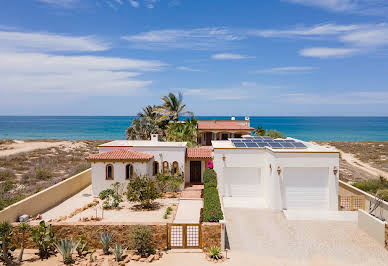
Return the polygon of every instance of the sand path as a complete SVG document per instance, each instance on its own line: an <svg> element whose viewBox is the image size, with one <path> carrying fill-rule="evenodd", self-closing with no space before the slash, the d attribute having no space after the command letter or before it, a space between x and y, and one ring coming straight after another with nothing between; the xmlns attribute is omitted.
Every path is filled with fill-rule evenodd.
<svg viewBox="0 0 388 266"><path fill-rule="evenodd" d="M43 141L39 141L27 142L20 140L15 140L14 143L10 144L1 145L2 148L6 148L4 150L0 150L0 157L3 157L17 154L26 152L30 152L34 150L41 149L46 149L60 146L64 146L64 148L69 148L73 146L78 144L79 143L74 143L70 141L47 142Z"/></svg>
<svg viewBox="0 0 388 266"><path fill-rule="evenodd" d="M377 178L380 176L382 176L386 178L388 178L388 172L378 169L374 167L368 163L363 162L354 156L354 154L348 153L346 153L339 149L333 146L329 145L324 145L325 147L332 148L340 152L341 156L341 158L351 165L357 168L361 169L370 174L374 177Z"/></svg>

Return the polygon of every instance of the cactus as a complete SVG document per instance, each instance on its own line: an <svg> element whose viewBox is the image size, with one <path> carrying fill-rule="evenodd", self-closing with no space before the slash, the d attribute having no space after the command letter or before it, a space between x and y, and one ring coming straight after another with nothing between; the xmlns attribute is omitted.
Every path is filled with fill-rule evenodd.
<svg viewBox="0 0 388 266"><path fill-rule="evenodd" d="M112 234L108 232L103 232L100 237L100 241L103 247L103 252L106 256L107 255L111 252L109 252L111 240L112 238Z"/></svg>
<svg viewBox="0 0 388 266"><path fill-rule="evenodd" d="M113 249L111 249L111 251L114 255L117 262L121 261L122 257L125 253L127 250L128 249L123 249L121 244L115 244Z"/></svg>
<svg viewBox="0 0 388 266"><path fill-rule="evenodd" d="M74 243L72 238L69 240L65 238L66 239L62 239L55 243L54 244L58 252L62 255L64 264L72 264L74 261L72 257L72 255L76 250L81 240L80 240L76 243Z"/></svg>

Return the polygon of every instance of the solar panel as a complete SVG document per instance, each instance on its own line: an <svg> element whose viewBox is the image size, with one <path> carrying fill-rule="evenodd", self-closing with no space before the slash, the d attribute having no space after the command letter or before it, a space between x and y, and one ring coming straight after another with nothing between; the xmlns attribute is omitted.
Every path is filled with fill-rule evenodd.
<svg viewBox="0 0 388 266"><path fill-rule="evenodd" d="M271 137L263 136L263 139L266 140L272 140L272 138Z"/></svg>
<svg viewBox="0 0 388 266"><path fill-rule="evenodd" d="M249 136L245 137L243 138L245 139L253 139L255 137Z"/></svg>
<svg viewBox="0 0 388 266"><path fill-rule="evenodd" d="M280 144L285 148L294 148L293 144L287 142L284 142Z"/></svg>
<svg viewBox="0 0 388 266"><path fill-rule="evenodd" d="M306 148L308 147L303 144L304 143L297 142L293 143L293 145L297 148Z"/></svg>
<svg viewBox="0 0 388 266"><path fill-rule="evenodd" d="M272 142L267 143L273 148L283 148L283 147L280 143Z"/></svg>
<svg viewBox="0 0 388 266"><path fill-rule="evenodd" d="M242 143L234 143L234 146L238 148L242 147L246 148L247 147L246 144Z"/></svg>
<svg viewBox="0 0 388 266"><path fill-rule="evenodd" d="M232 139L232 141L231 139L232 143L240 143L243 141L241 140Z"/></svg>
<svg viewBox="0 0 388 266"><path fill-rule="evenodd" d="M292 143L296 141L293 140L287 139L283 141L288 142Z"/></svg>
<svg viewBox="0 0 388 266"><path fill-rule="evenodd" d="M255 141L253 140L247 139L243 139L242 142L245 143L249 143Z"/></svg>
<svg viewBox="0 0 388 266"><path fill-rule="evenodd" d="M276 139L273 141L281 143L285 141L286 140L280 139Z"/></svg>
<svg viewBox="0 0 388 266"><path fill-rule="evenodd" d="M246 146L250 148L257 147L259 146L255 143L253 142L250 143L246 143Z"/></svg>
<svg viewBox="0 0 388 266"><path fill-rule="evenodd" d="M257 146L262 148L269 145L267 144L269 143L262 142L258 142L255 144L259 145Z"/></svg>

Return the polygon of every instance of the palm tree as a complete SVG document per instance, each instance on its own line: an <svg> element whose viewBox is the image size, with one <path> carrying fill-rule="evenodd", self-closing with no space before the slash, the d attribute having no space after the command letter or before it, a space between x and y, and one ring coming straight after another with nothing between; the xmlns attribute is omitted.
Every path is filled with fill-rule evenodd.
<svg viewBox="0 0 388 266"><path fill-rule="evenodd" d="M167 134L167 141L187 142L188 146L195 146L197 143L198 130L197 127L197 120L193 117L189 118L187 118L184 123L173 123L169 124L166 134Z"/></svg>
<svg viewBox="0 0 388 266"><path fill-rule="evenodd" d="M258 136L265 136L266 134L266 129L265 129L261 126L257 126L257 127L254 131L254 133Z"/></svg>
<svg viewBox="0 0 388 266"><path fill-rule="evenodd" d="M127 128L126 133L127 136L126 139L136 140L134 139L148 140L151 138L151 134L156 134L163 135L163 130L160 129L156 122L151 120L147 118L135 118L132 122L132 124Z"/></svg>
<svg viewBox="0 0 388 266"><path fill-rule="evenodd" d="M149 105L147 106L142 108L142 112L140 112L136 115L142 118L147 118L151 120L156 121L160 116L156 111L156 106L154 105Z"/></svg>
<svg viewBox="0 0 388 266"><path fill-rule="evenodd" d="M183 95L180 91L177 98L176 94L170 93L168 95L161 98L164 103L160 106L156 108L156 112L157 110L161 115L161 119L168 119L173 121L176 122L179 120L179 116L186 114L193 116L193 113L190 111L185 111L186 105L181 103L183 103Z"/></svg>

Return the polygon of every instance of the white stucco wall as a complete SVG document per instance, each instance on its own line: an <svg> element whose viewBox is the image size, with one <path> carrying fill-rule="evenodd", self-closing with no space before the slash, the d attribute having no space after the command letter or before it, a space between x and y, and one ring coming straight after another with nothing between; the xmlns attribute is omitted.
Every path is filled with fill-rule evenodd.
<svg viewBox="0 0 388 266"><path fill-rule="evenodd" d="M267 149L221 149L214 148L214 169L216 170L218 179L218 188L221 196L224 196L224 168L231 167L241 167L241 173L244 173L244 168L249 167L256 167L261 168L261 176L262 180L261 185L263 186L262 195L266 201L269 208L276 210L282 210L284 207L284 195L283 170L288 167L297 168L301 175L309 173L303 170L307 168L328 168L329 210L338 210L338 173L335 177L332 169L336 166L339 170L339 157L338 153L295 153L287 152L283 153L273 152ZM281 170L280 176L277 171L278 166ZM270 168L271 164L272 170Z"/></svg>
<svg viewBox="0 0 388 266"><path fill-rule="evenodd" d="M134 169L134 174L138 176L147 176L145 175L151 176L152 172L152 161L147 161L145 162L98 162L92 163L92 187L93 195L97 197L100 192L105 189L112 188L111 185L115 183L115 182L119 182L126 185L129 182L125 179L126 175L126 164L132 164ZM106 165L111 164L113 165L113 172L114 180L106 180Z"/></svg>

